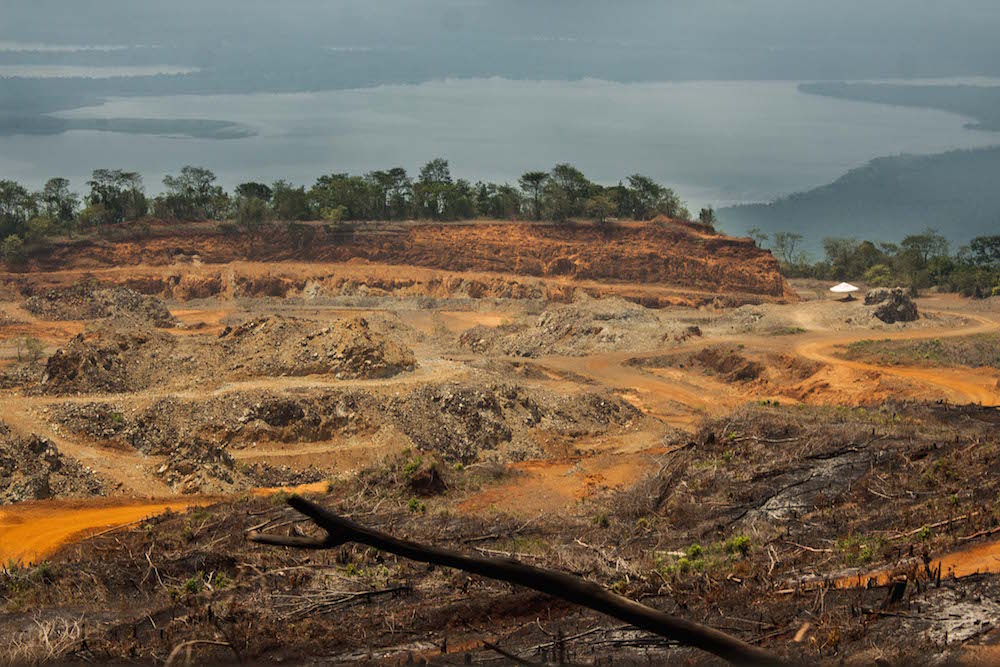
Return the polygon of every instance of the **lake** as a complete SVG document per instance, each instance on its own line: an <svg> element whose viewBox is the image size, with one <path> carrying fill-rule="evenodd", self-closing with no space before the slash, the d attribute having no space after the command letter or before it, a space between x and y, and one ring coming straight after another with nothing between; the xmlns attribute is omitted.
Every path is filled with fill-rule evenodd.
<svg viewBox="0 0 1000 667"><path fill-rule="evenodd" d="M257 135L245 139L223 140L162 137L76 131L54 136L10 136L0 138L0 178L12 178L37 187L49 176L68 176L81 191L92 168L133 169L145 174L148 191L159 191L162 176L190 163L213 169L228 188L245 180L272 181L281 177L307 185L323 173L348 171L355 173L402 164L414 174L422 163L438 155L449 159L456 177L514 182L522 172L570 161L599 183L610 184L639 171L675 188L692 207L765 200L824 184L872 158L901 153L928 153L1000 143L995 133L964 129L965 118L944 112L852 102L800 93L794 81L732 82L620 83L593 80L550 82L495 79L465 79L315 93L184 96L109 99L104 105L62 113L67 118L129 117L231 120L250 127Z"/></svg>

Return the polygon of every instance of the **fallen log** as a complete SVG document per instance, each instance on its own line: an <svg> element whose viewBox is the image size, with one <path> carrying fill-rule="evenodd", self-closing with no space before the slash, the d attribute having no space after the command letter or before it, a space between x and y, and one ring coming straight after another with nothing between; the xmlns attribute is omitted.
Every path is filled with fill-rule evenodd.
<svg viewBox="0 0 1000 667"><path fill-rule="evenodd" d="M769 653L716 629L688 620L674 617L614 593L594 583L564 572L522 564L515 560L480 557L400 539L349 520L295 494L287 501L293 508L312 519L315 524L326 531L326 537L318 538L251 533L248 538L256 543L296 548L326 550L337 548L346 543L354 542L409 559L455 569L525 587L586 607L687 646L698 648L739 665L775 665L783 662Z"/></svg>

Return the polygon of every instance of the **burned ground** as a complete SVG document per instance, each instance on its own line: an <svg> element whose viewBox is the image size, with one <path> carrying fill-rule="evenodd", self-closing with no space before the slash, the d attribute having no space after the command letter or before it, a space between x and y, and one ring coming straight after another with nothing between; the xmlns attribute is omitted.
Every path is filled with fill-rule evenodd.
<svg viewBox="0 0 1000 667"><path fill-rule="evenodd" d="M986 575L929 577L925 562L996 522L992 468L996 412L901 404L881 411L832 411L750 405L724 423L707 424L691 445L679 441L659 472L629 491L610 493L552 517L464 516L448 509L460 498L502 480L471 468L462 472L436 460L406 455L332 486L318 501L363 522L401 536L486 555L503 555L576 573L647 604L719 627L786 657L827 664L928 663L963 655L962 643L981 636L1000 620L1000 577ZM199 647L198 658L229 661L235 649L244 661L300 660L319 655L336 662L391 663L428 659L438 664L489 661L496 655L481 645L485 640L530 660L603 661L613 654L616 664L638 664L653 660L715 662L699 654L534 593L449 570L421 565L351 545L328 552L308 553L248 544L246 530L311 532L278 497L237 500L183 515L169 515L64 550L59 558L40 567L8 569L0 579L0 590L10 610L45 607L45 621L71 635L74 623L86 618L87 642L67 641L72 659L151 662L184 641L209 638L230 645ZM902 589L825 587L815 573L851 578L857 566L871 572L894 570L910 574ZM24 651L38 643L38 626L16 613L1 621L9 642ZM960 455L978 489L954 503L950 499L964 483L936 472ZM826 480L825 488L797 492L792 507L773 503L805 474ZM882 479L878 464L903 458L914 461L897 480ZM429 493L416 493L413 485L432 468L441 483ZM909 529L977 511L989 513L915 533ZM959 443L942 441L945 432L958 434Z"/></svg>

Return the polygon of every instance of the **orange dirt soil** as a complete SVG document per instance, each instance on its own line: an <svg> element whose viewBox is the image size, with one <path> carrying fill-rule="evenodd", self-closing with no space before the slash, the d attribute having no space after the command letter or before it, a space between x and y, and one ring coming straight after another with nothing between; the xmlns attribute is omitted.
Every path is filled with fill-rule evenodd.
<svg viewBox="0 0 1000 667"><path fill-rule="evenodd" d="M410 224L384 225L347 234L329 232L321 226L300 225L298 233L275 225L250 238L246 234L225 236L206 225L191 226L168 237L119 242L84 240L56 245L34 261L33 270L91 269L142 264L162 266L193 258L207 264L222 264L242 260L274 262L297 261L320 263L366 262L465 272L666 286L720 294L755 295L773 300L797 298L779 273L778 261L768 252L758 249L752 241L705 233L693 226L668 221L658 225L631 223L619 224L606 234L592 225L558 226L528 223Z"/></svg>
<svg viewBox="0 0 1000 667"><path fill-rule="evenodd" d="M166 511L183 511L190 507L209 504L209 500L190 498L167 501L134 501L121 503L104 499L92 502L50 501L23 503L0 510L0 563L19 562L30 564L40 561L64 544L76 542L105 529L123 526Z"/></svg>
<svg viewBox="0 0 1000 667"><path fill-rule="evenodd" d="M26 565L39 562L65 544L72 544L102 531L122 527L168 511L182 512L195 507L209 505L221 499L210 497L188 497L175 499L145 500L119 500L105 499L70 501L37 501L23 503L0 509L0 565L18 561ZM266 496L279 492L316 493L326 491L326 482L293 487L257 488L254 495Z"/></svg>
<svg viewBox="0 0 1000 667"><path fill-rule="evenodd" d="M179 237L55 246L43 265L55 271L0 275L0 281L37 288L72 284L85 276L180 300L219 296L218 304L173 312L185 325L203 324L196 331L173 330L174 334L215 332L233 312L233 297L301 295L311 282L328 287L366 285L392 296L412 295L527 298L535 289L540 299L568 300L578 288L598 296L622 296L652 305L711 302L722 291L753 293L763 301L797 300L778 273L776 260L747 241L708 236L681 225L625 225L616 232L621 238L602 239L592 227L560 228L541 225L484 223L460 225L399 225L384 233L364 232L340 243L313 243L294 251L278 250L289 242L276 231L252 244L200 228ZM842 332L804 318L800 323L807 333L794 339L749 334L729 337L756 352L788 352L823 365L813 382L824 386L822 396L800 400L853 404L874 398L873 382L884 375L905 383L910 397L998 405L1000 398L995 376L984 370L871 366L838 358L837 347L874 336L871 331ZM572 390L575 382L559 378L578 376L618 393L664 425L693 431L703 416L720 416L745 401L761 398L758 388L737 386L674 369L641 370L625 363L642 353L613 352L582 357L543 357L532 363L551 377L548 388ZM467 511L493 507L520 514L561 508L602 492L637 481L655 466L659 433L645 431L627 444L602 442L587 454L514 464L522 475L476 494L462 506ZM0 510L0 558L40 558L79 537L156 513L206 502L198 498L30 504ZM139 457L68 438L40 425L37 410L48 406L43 399L13 395L4 398L5 420L24 433L35 430L52 439L64 453L95 467L133 495L163 494L137 472ZM876 334L888 338L929 338L1000 330L995 319L968 312L963 300L937 297L920 306L962 315L972 326L938 326ZM478 324L497 326L508 319L505 313L413 311L400 316L430 334L438 321L454 333ZM25 323L6 326L0 338L31 333L59 344L81 329L83 322L40 322L18 309L10 314ZM422 360L414 374L390 382L402 384L447 379L462 371L460 362L449 359ZM272 378L224 388L287 388L319 384L315 378ZM240 458L294 460L316 453L288 448L241 451ZM1000 565L991 553L957 563L956 569ZM797 394L782 386L765 396L794 401ZM340 456L341 443L322 443L324 456ZM703 347L709 341L695 339L675 349Z"/></svg>

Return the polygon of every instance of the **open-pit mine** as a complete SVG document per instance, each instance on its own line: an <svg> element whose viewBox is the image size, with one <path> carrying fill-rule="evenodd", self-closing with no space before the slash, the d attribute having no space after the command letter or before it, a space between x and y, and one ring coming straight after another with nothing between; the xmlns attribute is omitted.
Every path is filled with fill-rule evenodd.
<svg viewBox="0 0 1000 667"><path fill-rule="evenodd" d="M19 270L0 273L0 599L0 664L45 661L43 637L59 638L61 660L162 664L178 645L199 661L464 664L517 659L524 663L633 664L706 661L711 656L530 590L349 545L315 553L248 542L251 531L300 537L314 530L283 502L294 492L380 530L453 549L571 572L645 604L725 631L776 656L815 663L983 659L1000 611L1000 367L971 355L1000 345L1000 300L882 290L855 301L835 301L818 282L784 280L776 259L747 239L727 238L697 224L662 220L608 226L502 223L269 226L251 235L212 223L154 224L142 238L87 237L57 242Z"/></svg>

